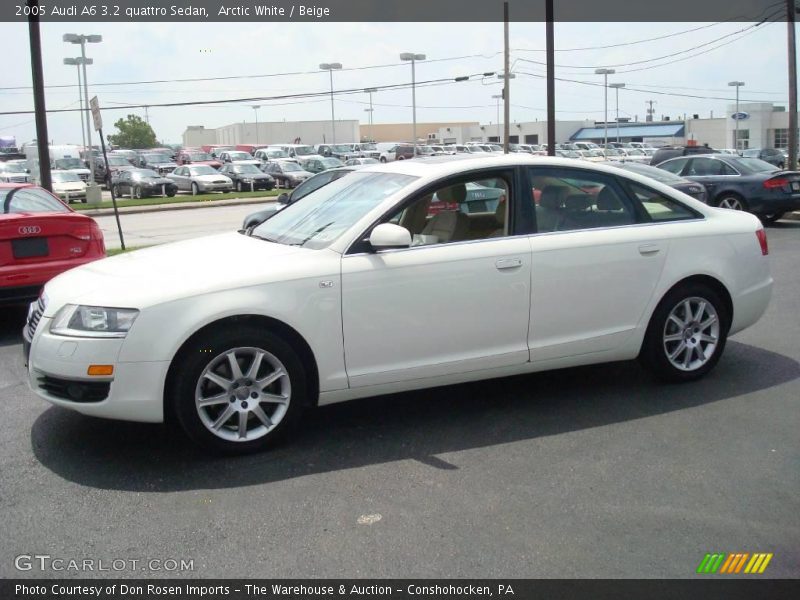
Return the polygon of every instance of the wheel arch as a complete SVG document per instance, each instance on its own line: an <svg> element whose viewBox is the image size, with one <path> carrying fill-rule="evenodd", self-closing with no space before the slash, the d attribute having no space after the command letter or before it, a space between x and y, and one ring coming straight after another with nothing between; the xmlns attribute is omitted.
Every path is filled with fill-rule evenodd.
<svg viewBox="0 0 800 600"><path fill-rule="evenodd" d="M646 330L658 308L667 296L680 287L694 283L706 285L719 295L724 304L726 315L726 321L725 326L727 332L733 322L733 312L734 310L732 297L727 287L718 278L705 274L696 274L680 279L664 291L648 316L646 323L645 330ZM643 336L640 346L640 354L645 344L645 336Z"/></svg>
<svg viewBox="0 0 800 600"><path fill-rule="evenodd" d="M163 391L163 405L165 421L174 421L175 417L173 405L169 398L175 384L181 357L189 351L197 339L216 329L237 325L243 325L266 328L280 336L297 351L304 366L308 368L309 397L314 405L318 404L319 392L319 375L317 361L311 348L303 336L292 327L280 320L257 314L244 314L224 317L208 323L192 333L181 345L172 357L167 374Z"/></svg>

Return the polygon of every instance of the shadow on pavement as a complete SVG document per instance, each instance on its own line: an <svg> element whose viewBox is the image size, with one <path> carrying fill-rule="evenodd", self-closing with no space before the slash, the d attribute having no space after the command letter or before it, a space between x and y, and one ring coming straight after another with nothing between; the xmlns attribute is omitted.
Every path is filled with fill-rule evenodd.
<svg viewBox="0 0 800 600"><path fill-rule="evenodd" d="M234 488L412 458L438 469L457 469L438 454L514 442L644 418L729 399L789 382L800 376L800 364L787 356L731 341L717 369L700 382L682 385L658 385L634 363L617 363L534 374L366 399L313 410L291 439L279 448L252 456L229 458L210 457L199 452L176 430L169 427L92 419L61 408L51 407L36 420L30 433L33 450L40 463L64 479L95 488L152 492L201 489Z"/></svg>
<svg viewBox="0 0 800 600"><path fill-rule="evenodd" d="M0 346L8 346L22 343L22 330L25 325L28 307L28 304L22 305L5 306L0 309Z"/></svg>

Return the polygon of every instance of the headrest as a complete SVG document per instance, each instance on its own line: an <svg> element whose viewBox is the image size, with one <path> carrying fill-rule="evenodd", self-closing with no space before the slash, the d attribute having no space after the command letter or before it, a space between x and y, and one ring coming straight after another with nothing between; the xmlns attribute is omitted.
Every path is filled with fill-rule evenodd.
<svg viewBox="0 0 800 600"><path fill-rule="evenodd" d="M596 202L598 210L610 211L611 210L620 210L623 208L617 196L613 191L613 190L606 186L601 190L597 196Z"/></svg>
<svg viewBox="0 0 800 600"><path fill-rule="evenodd" d="M467 194L465 184L458 184L437 190L436 195L439 200L448 203L456 203L460 204L465 202Z"/></svg>
<svg viewBox="0 0 800 600"><path fill-rule="evenodd" d="M555 210L561 209L562 203L562 199L565 188L561 186L548 185L543 190L540 199L540 205L544 208Z"/></svg>
<svg viewBox="0 0 800 600"><path fill-rule="evenodd" d="M590 197L586 194L574 194L567 197L565 201L565 208L569 211L583 211L589 208L592 203Z"/></svg>

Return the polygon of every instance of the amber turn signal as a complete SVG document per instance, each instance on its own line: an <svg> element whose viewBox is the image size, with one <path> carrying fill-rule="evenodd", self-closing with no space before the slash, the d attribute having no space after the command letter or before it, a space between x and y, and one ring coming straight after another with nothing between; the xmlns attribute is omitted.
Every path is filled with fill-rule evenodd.
<svg viewBox="0 0 800 600"><path fill-rule="evenodd" d="M88 367L87 374L90 376L108 376L113 375L114 368L113 365L91 365Z"/></svg>

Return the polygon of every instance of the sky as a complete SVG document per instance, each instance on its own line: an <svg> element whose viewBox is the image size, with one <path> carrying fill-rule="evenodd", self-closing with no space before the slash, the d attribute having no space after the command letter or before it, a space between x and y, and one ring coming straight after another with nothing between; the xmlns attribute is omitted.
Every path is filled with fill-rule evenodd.
<svg viewBox="0 0 800 600"><path fill-rule="evenodd" d="M321 62L342 62L343 70L333 72L335 91L411 83L411 66L398 60L401 52L424 53L428 60L416 63L416 82L476 76L467 81L416 87L417 122L463 121L496 122L496 96L503 85L495 78L475 75L503 70L503 23L41 23L45 85L52 86L46 90L47 109L78 108L77 67L63 65L63 58L80 56L80 47L62 42L63 33L101 34L104 41L86 48L94 64L88 67L89 97L97 95L102 108L147 104L330 92L329 74L318 70ZM655 115L721 117L736 96L728 81L742 80L741 101L765 101L785 105L788 99L786 23L678 23L556 23L556 77L582 82L558 81L555 88L558 120L604 120L603 76L593 73L598 66L617 69L607 80L627 84L619 93L619 116L644 120L647 100L655 100ZM512 23L510 29L511 65L511 122L546 120L545 62L545 27L543 23ZM160 142L178 144L187 125L221 126L254 119L253 100L234 104L184 107L149 107L149 120ZM28 32L26 23L0 23L0 39L19 52L6 58L0 85L0 112L33 110ZM259 102L258 121L330 120L330 96ZM411 90L407 88L373 93L375 123L411 122ZM49 136L54 144L81 143L79 112L48 115ZM0 136L15 136L19 144L36 138L33 115L0 114ZM335 96L336 118L368 121L368 94L362 93ZM283 74L293 72L305 74L206 81L129 84L138 81ZM105 134L114 133L112 123L130 113L145 117L144 108L104 111ZM609 119L615 118L614 90L608 90ZM100 83L121 83L113 86L96 86Z"/></svg>

